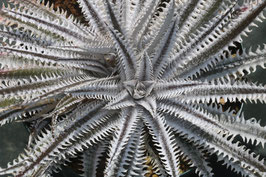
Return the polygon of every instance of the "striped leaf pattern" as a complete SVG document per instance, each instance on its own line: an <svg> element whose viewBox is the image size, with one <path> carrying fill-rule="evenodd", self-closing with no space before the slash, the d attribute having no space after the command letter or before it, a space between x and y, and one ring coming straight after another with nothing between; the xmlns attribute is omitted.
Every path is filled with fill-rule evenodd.
<svg viewBox="0 0 266 177"><path fill-rule="evenodd" d="M192 169L201 177L211 177L215 175L209 160L214 155L228 168L244 177L266 177L266 165L263 158L247 147L246 142L264 149L266 141L266 126L261 125L259 120L244 117L241 109L237 112L222 109L221 99L230 103L238 101L243 104L248 101L266 103L266 89L264 85L241 79L246 75L256 71L257 66L266 67L266 48L259 48L255 51L246 49L233 55L229 49L242 42L242 36L246 36L252 28L264 20L265 0L244 0L243 2L223 0L77 0L84 18L82 23L60 9L55 10L53 5L40 0L8 0L10 5L0 8L0 126L13 122L21 122L29 124L31 128L28 145L18 158L0 170L0 175L9 174L18 177L46 177L51 176L74 159L81 161L79 175L86 177L146 177L152 172L159 176L180 177L184 171L183 164Z"/></svg>

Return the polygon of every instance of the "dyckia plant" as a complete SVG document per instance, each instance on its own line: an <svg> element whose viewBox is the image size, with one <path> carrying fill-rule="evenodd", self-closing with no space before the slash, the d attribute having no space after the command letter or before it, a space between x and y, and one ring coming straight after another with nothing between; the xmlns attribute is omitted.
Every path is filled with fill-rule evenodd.
<svg viewBox="0 0 266 177"><path fill-rule="evenodd" d="M254 71L257 66L265 67L266 57L266 48L253 51L244 50L233 55L228 48L242 42L241 37L247 34L253 26L265 19L263 12L266 6L266 0L246 0L240 4L237 0L85 0L77 0L82 10L85 22L81 23L60 10L53 10L53 6L40 1L28 0L11 0L15 7L3 7L0 12L1 29L0 34L2 41L0 48L1 79L0 92L1 110L0 115L0 126L12 122L26 122L32 129L28 146L22 154L5 168L0 168L0 175L9 174L19 177L53 176L53 171L59 171L62 165L74 158L79 158L82 166L82 175L88 177L144 176L148 174L147 159L151 159L153 173L163 177L169 176L176 177L182 173L182 163L195 168L198 176L209 177L214 175L208 159L213 154L229 168L242 176L253 177L266 177L266 166L263 158L246 148L245 141L264 148L266 141L266 127L254 118L245 118L241 111L235 112L223 109L219 100L227 102L259 101L265 104L266 96L266 87L246 80L241 77Z"/></svg>

